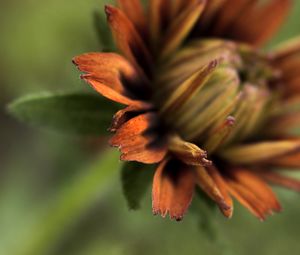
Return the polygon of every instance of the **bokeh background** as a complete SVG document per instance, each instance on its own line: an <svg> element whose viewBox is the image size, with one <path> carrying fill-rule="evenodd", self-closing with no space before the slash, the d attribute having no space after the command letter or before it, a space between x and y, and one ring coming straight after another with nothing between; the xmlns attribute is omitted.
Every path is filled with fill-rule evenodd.
<svg viewBox="0 0 300 255"><path fill-rule="evenodd" d="M151 216L151 196L149 191L139 211L129 211L122 194L120 179L120 165L117 152L100 153L90 147L91 143L69 136L29 127L15 120L6 113L5 107L12 100L24 94L45 91L81 90L87 87L79 79L78 73L71 63L72 57L85 52L101 50L101 46L93 22L93 12L101 11L105 0L53 0L49 1L29 0L0 0L0 7L0 180L0 255L70 255L169 254L234 254L245 255L249 254L264 255L300 254L300 195L280 189L276 189L283 204L284 211L262 223L255 219L243 208L236 206L234 218L229 221L205 207L201 208L203 202L199 200L194 201L200 208L192 209L183 222L177 223ZM283 40L300 34L300 1L296 1L295 6L286 24L268 48ZM100 169L108 169L103 173Z"/></svg>

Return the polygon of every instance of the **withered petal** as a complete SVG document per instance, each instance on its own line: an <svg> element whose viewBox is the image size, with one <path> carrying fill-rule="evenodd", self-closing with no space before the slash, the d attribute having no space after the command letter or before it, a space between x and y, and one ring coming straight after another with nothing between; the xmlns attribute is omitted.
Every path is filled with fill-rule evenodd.
<svg viewBox="0 0 300 255"><path fill-rule="evenodd" d="M117 131L110 141L111 145L119 148L122 153L121 160L131 161L135 161L148 164L158 163L166 156L167 150L167 145L165 140L159 137L156 132L152 132L152 128L157 124L157 117L155 113L145 113L131 119L121 126Z"/></svg>
<svg viewBox="0 0 300 255"><path fill-rule="evenodd" d="M186 212L192 200L193 195L195 186L194 176L194 172L189 166L181 164L173 161L166 160L161 163L157 169L154 177L152 193L152 204L153 212L156 216L158 214L164 217L169 214L171 219L181 220Z"/></svg>

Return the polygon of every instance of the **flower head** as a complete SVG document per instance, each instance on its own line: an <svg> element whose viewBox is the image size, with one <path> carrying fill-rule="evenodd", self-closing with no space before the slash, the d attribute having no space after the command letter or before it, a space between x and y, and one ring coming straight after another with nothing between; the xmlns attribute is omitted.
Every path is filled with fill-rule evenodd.
<svg viewBox="0 0 300 255"><path fill-rule="evenodd" d="M291 0L271 0L267 1L249 0L149 0L149 4L145 7L140 0L117 0L117 7L109 6L105 7L108 22L117 46L121 53L89 53L74 58L74 62L84 74L82 78L103 96L126 106L113 117L111 131L115 133L109 143L121 150L121 159L125 161L135 161L147 164L157 164L157 169L154 177L152 194L154 214L167 215L177 220L181 220L191 202L195 187L198 186L215 202L226 217L231 218L233 211L233 198L235 198L259 219L264 220L267 215L282 209L268 183L276 184L299 191L300 182L275 172L276 168L300 168L300 139L290 131L299 124L300 82L298 71L300 64L300 40L296 39L279 47L269 54L258 49L269 40L281 25L291 6Z"/></svg>

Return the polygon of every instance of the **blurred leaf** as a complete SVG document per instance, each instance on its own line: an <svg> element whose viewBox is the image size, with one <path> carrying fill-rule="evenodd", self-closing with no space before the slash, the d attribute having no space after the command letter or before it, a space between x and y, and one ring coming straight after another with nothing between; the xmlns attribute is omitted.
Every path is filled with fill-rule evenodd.
<svg viewBox="0 0 300 255"><path fill-rule="evenodd" d="M136 210L140 208L140 203L148 188L153 178L153 168L149 165L142 164L134 162L125 163L122 169L122 177L121 175L122 182L123 192L128 204L129 208L133 210Z"/></svg>
<svg viewBox="0 0 300 255"><path fill-rule="evenodd" d="M53 130L62 131L69 134L92 135L100 135L107 134L107 129L110 125L113 114L117 111L118 107L100 96L86 93L78 93L46 93L35 95L31 95L21 98L10 104L8 108L10 113L22 121L36 126L49 128Z"/></svg>
<svg viewBox="0 0 300 255"><path fill-rule="evenodd" d="M39 218L36 225L30 229L30 234L25 238L24 243L18 243L19 250L18 255L36 255L47 254L53 250L65 237L67 233L73 229L74 225L81 219L83 215L97 203L103 194L103 192L111 182L109 181L118 171L120 164L118 157L118 152L115 150L108 150L107 152L103 153L101 157L88 167L72 180L64 185L62 189L58 191L55 197L50 203L48 202L43 214Z"/></svg>

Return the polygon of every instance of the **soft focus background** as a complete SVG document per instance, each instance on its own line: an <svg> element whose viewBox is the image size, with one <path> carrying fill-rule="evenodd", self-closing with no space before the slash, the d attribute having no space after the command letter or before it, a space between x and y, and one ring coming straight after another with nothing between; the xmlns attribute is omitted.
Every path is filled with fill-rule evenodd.
<svg viewBox="0 0 300 255"><path fill-rule="evenodd" d="M76 138L29 127L18 122L6 114L5 105L17 97L29 93L44 91L77 90L86 89L86 85L81 82L77 71L71 64L72 57L85 52L101 50L101 46L93 22L93 11L101 11L104 0L53 0L49 1L27 0L1 0L0 8L0 134L0 255L71 255L168 254L237 254L241 255L254 254L274 255L281 254L300 254L300 194L277 189L284 208L283 213L270 218L264 223L259 222L241 207L236 206L234 218L230 221L226 220L218 213L212 213L201 205L202 201L198 200L194 202L204 212L200 215L193 207L183 222L177 223L151 216L151 197L148 191L141 210L136 212L128 210L121 189L118 153L109 151L102 154L91 149L90 142L83 142ZM295 7L286 25L272 44L293 36L300 34L300 1L296 1Z"/></svg>

